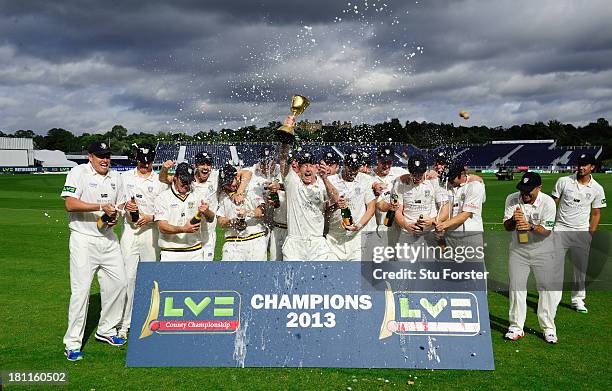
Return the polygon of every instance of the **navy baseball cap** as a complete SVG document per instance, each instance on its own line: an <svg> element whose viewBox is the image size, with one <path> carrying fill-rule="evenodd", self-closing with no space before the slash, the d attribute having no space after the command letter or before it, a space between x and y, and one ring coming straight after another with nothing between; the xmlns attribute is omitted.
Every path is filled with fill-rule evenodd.
<svg viewBox="0 0 612 391"><path fill-rule="evenodd" d="M427 164L425 158L421 155L419 154L411 156L408 160L408 169L411 174L422 174L426 172L427 170Z"/></svg>
<svg viewBox="0 0 612 391"><path fill-rule="evenodd" d="M586 152L581 154L580 155L577 160L576 163L577 166L583 166L589 164L595 165L596 164L596 160L594 156L590 153Z"/></svg>
<svg viewBox="0 0 612 391"><path fill-rule="evenodd" d="M395 154L394 148L391 146L382 146L378 148L376 155L379 160L381 160L392 161L394 157L394 152Z"/></svg>
<svg viewBox="0 0 612 391"><path fill-rule="evenodd" d="M518 184L517 183L516 188L521 192L527 193L531 191L542 184L540 175L535 172L525 172Z"/></svg>
<svg viewBox="0 0 612 391"><path fill-rule="evenodd" d="M145 143L140 145L134 144L136 148L136 161L141 162L150 162L154 161L155 157L155 149L152 144Z"/></svg>
<svg viewBox="0 0 612 391"><path fill-rule="evenodd" d="M92 154L98 157L103 158L107 157L110 158L111 154L111 150L107 143L106 142L102 142L96 141L91 144L88 149L88 153Z"/></svg>
<svg viewBox="0 0 612 391"><path fill-rule="evenodd" d="M355 169L361 167L364 163L365 165L363 157L360 152L356 151L349 151L344 157L344 165L347 167Z"/></svg>
<svg viewBox="0 0 612 391"><path fill-rule="evenodd" d="M318 164L317 160L315 156L312 152L303 149L297 153L295 157L296 161L297 160L298 164Z"/></svg>
<svg viewBox="0 0 612 391"><path fill-rule="evenodd" d="M190 183L194 181L194 169L189 163L183 162L179 164L178 164L174 175L179 178L180 181L184 183Z"/></svg>
<svg viewBox="0 0 612 391"><path fill-rule="evenodd" d="M455 162L451 163L448 169L448 179L451 180L456 179L461 173L466 171L464 163L460 162Z"/></svg>
<svg viewBox="0 0 612 391"><path fill-rule="evenodd" d="M325 154L322 159L325 163L329 165L332 164L339 164L341 160L339 155L334 152L330 151L326 153Z"/></svg>
<svg viewBox="0 0 612 391"><path fill-rule="evenodd" d="M232 183L237 174L237 168L230 164L225 164L227 165L223 166L219 172L219 185L222 189L222 187Z"/></svg>
<svg viewBox="0 0 612 391"><path fill-rule="evenodd" d="M198 152L200 153L196 154L194 160L196 165L212 165L213 160L212 159L210 155L206 152Z"/></svg>

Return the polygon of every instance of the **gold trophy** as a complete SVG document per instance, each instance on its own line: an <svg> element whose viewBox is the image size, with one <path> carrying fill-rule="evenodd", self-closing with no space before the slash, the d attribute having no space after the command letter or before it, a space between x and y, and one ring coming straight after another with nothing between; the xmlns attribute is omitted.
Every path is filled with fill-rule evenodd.
<svg viewBox="0 0 612 391"><path fill-rule="evenodd" d="M283 125L279 127L276 131L277 138L283 143L292 143L295 139L295 134L294 132L296 117L304 112L305 109L309 106L310 102L306 97L299 95L294 95L292 98L290 110L291 110L291 115L285 120Z"/></svg>

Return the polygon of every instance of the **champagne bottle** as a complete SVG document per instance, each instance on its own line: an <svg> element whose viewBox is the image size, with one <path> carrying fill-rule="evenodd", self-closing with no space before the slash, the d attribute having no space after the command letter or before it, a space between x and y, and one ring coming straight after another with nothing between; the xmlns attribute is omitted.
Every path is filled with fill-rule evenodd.
<svg viewBox="0 0 612 391"><path fill-rule="evenodd" d="M200 212L198 211L194 217L192 217L191 221L190 219L190 223L193 225L200 223L201 223L202 217Z"/></svg>
<svg viewBox="0 0 612 391"><path fill-rule="evenodd" d="M529 237L528 232L530 231L519 230L518 233L518 237L519 243L524 244L530 243L529 242Z"/></svg>
<svg viewBox="0 0 612 391"><path fill-rule="evenodd" d="M352 215L347 203L347 205L346 207L341 209L341 214L344 225L347 226L353 225L353 220Z"/></svg>
<svg viewBox="0 0 612 391"><path fill-rule="evenodd" d="M422 232L423 228L419 223L420 221L421 223L423 219L424 221L424 216L425 215L421 214L420 213L419 218L416 223L416 224L420 229Z"/></svg>
<svg viewBox="0 0 612 391"><path fill-rule="evenodd" d="M268 199L272 201L273 201L273 207L275 208L279 208L280 206L280 199L277 191L270 191L268 195Z"/></svg>
<svg viewBox="0 0 612 391"><path fill-rule="evenodd" d="M239 231L242 231L246 229L247 227L246 219L243 217L237 217L235 221L234 228Z"/></svg>
<svg viewBox="0 0 612 391"><path fill-rule="evenodd" d="M136 223L139 219L139 211L137 210L135 211L130 212L130 215L132 222ZM135 199L133 195L131 198L131 201L135 203Z"/></svg>
<svg viewBox="0 0 612 391"><path fill-rule="evenodd" d="M530 243L529 242L529 237L528 232L530 231L522 230L517 230L518 235L518 239L519 243L524 244ZM519 207L517 207L516 211L521 211Z"/></svg>
<svg viewBox="0 0 612 391"><path fill-rule="evenodd" d="M395 211L393 210L388 210L386 214L384 220L384 225L388 227L392 227L395 216ZM391 203L394 204L396 203L398 199L398 195L394 193L391 197Z"/></svg>
<svg viewBox="0 0 612 391"><path fill-rule="evenodd" d="M97 218L97 226L99 230L102 230L107 228L108 223L112 222L115 218L116 216L116 212L111 216L105 213Z"/></svg>

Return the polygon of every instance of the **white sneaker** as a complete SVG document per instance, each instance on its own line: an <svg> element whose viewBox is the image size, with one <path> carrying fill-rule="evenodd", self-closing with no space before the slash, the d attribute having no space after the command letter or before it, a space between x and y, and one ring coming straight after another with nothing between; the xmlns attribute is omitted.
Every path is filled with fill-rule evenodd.
<svg viewBox="0 0 612 391"><path fill-rule="evenodd" d="M558 339L555 333L553 332L548 332L544 334L544 338L546 342L552 344L556 344L558 343Z"/></svg>
<svg viewBox="0 0 612 391"><path fill-rule="evenodd" d="M509 329L507 333L505 334L504 338L510 340L515 341L519 339L524 337L524 332L523 330L515 329Z"/></svg>
<svg viewBox="0 0 612 391"><path fill-rule="evenodd" d="M588 310L585 305L583 301L579 301L581 302L573 302L572 304L572 308L576 311L584 314L588 313Z"/></svg>

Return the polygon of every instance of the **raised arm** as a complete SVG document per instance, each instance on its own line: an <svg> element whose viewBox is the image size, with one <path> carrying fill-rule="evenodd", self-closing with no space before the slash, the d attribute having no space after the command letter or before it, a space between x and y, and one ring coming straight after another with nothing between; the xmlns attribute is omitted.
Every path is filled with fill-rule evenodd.
<svg viewBox="0 0 612 391"><path fill-rule="evenodd" d="M291 148L291 146L292 145L283 143L280 148L279 155L280 171L282 176L284 177L289 173L290 165L288 161L289 152Z"/></svg>
<svg viewBox="0 0 612 391"><path fill-rule="evenodd" d="M169 185L172 183L173 175L168 175L168 170L176 163L172 160L168 160L163 163L159 173L159 178L160 182L165 183Z"/></svg>

